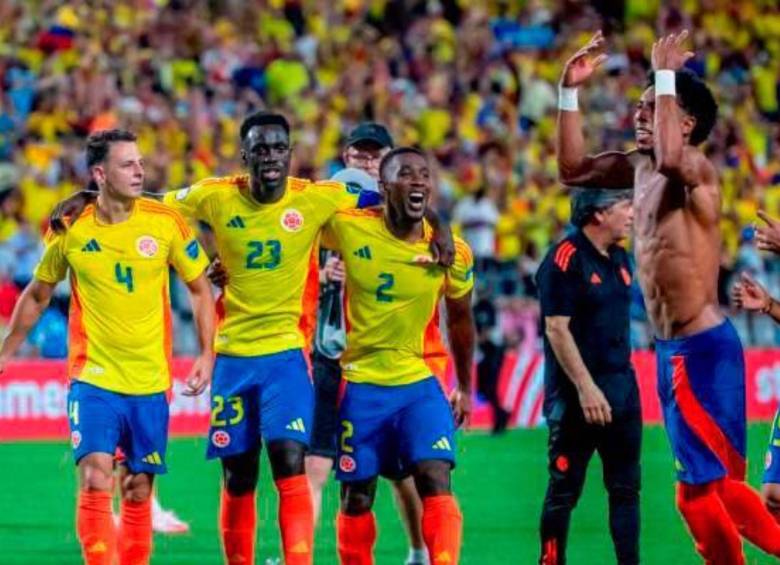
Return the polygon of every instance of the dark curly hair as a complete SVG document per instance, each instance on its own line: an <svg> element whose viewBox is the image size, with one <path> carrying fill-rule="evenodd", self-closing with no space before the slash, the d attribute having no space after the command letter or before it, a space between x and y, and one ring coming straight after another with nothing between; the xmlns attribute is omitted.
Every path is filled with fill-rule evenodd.
<svg viewBox="0 0 780 565"><path fill-rule="evenodd" d="M690 135L690 143L697 146L707 139L715 124L717 115L718 106L710 89L695 73L688 69L682 69L675 72L675 79L678 103L686 113L695 118L696 123ZM651 71L648 75L647 87L653 87L655 83L655 73Z"/></svg>

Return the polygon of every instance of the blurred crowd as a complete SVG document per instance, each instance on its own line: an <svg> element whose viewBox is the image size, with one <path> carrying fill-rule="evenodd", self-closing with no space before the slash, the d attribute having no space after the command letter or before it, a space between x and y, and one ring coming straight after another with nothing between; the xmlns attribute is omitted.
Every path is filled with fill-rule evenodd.
<svg viewBox="0 0 780 565"><path fill-rule="evenodd" d="M645 85L651 44L658 35L689 28L695 57L688 64L712 86L720 106L718 123L705 149L721 173L724 201L721 297L724 308L730 309L727 290L734 273L746 269L780 296L780 263L755 251L752 228L758 208L780 216L780 9L773 0L643 0L608 1L546 0L163 0L5 0L0 3L0 320L7 320L19 291L29 280L41 250L41 234L52 205L87 182L82 143L89 132L121 125L135 131L146 159L147 191L156 192L181 187L204 177L239 172L238 129L242 117L254 109L269 107L286 113L293 127L295 175L326 179L341 167L339 156L345 133L366 118L386 124L399 144L417 144L438 160L438 208L471 243L477 260L478 288L476 307L481 341L498 349L538 343L538 317L533 276L543 253L567 228L569 195L557 182L554 141L558 78L564 60L597 29L604 29L610 53L602 74L579 96L586 115L587 140L593 150L631 148L633 107ZM30 341L29 352L55 357L64 354L68 290L66 285ZM755 346L780 343L775 328L767 320L735 315L744 341ZM652 345L640 294L636 292L633 339L638 348ZM175 300L176 324L190 324L187 300ZM187 353L195 346L188 332L177 332L177 351Z"/></svg>

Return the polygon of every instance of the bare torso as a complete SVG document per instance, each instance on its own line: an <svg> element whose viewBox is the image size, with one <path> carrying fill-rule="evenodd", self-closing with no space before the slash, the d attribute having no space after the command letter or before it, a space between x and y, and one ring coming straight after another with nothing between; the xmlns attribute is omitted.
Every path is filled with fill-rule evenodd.
<svg viewBox="0 0 780 565"><path fill-rule="evenodd" d="M714 327L724 319L718 306L717 289L721 243L719 224L719 196L715 194L695 195L693 190L673 185L674 182L656 171L650 158L634 154L634 172L635 248L640 282L649 316L658 337L665 339L690 335Z"/></svg>

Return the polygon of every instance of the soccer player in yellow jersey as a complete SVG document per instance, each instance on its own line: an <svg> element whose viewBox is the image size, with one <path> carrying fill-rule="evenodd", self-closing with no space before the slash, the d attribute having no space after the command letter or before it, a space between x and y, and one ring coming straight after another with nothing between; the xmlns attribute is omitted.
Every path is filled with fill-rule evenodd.
<svg viewBox="0 0 780 565"><path fill-rule="evenodd" d="M154 475L165 473L168 420L166 392L170 389L171 325L169 298L169 266L173 266L189 287L201 348L188 381L188 394L200 394L210 381L213 363L214 305L211 288L204 274L209 261L182 215L157 202L141 198L144 174L143 163L132 132L110 129L91 135L87 142L87 163L100 193L95 204L88 206L65 234L47 236L47 247L30 283L15 306L9 333L0 350L0 371L5 366L49 302L56 284L69 275L71 286L68 371L72 380L68 397L68 413L74 457L78 466L80 487L77 508L77 529L85 564L113 564L116 549L121 565L148 563L151 552L151 494ZM111 511L114 453L118 446L126 454L121 473L121 515L117 541Z"/></svg>
<svg viewBox="0 0 780 565"><path fill-rule="evenodd" d="M468 245L456 238L454 265L445 269L434 262L428 250L431 231L423 217L432 188L431 173L426 155L413 148L398 148L387 154L380 167L380 181L385 197L384 209L342 211L335 214L325 230L325 244L341 252L346 263L346 295L347 345L341 361L346 384L339 411L341 430L338 452L337 477L342 483L342 503L337 522L339 556L343 564L355 565L372 564L376 531L372 508L378 475L397 479L411 474L423 503L422 530L432 565L458 563L463 519L450 489L450 472L454 465L455 429L470 413L470 377L473 358L474 330L471 308L471 292L473 285L473 259ZM448 403L439 380L445 369L448 354L441 341L438 326L438 308L441 297L445 300L449 341L454 358L458 384Z"/></svg>

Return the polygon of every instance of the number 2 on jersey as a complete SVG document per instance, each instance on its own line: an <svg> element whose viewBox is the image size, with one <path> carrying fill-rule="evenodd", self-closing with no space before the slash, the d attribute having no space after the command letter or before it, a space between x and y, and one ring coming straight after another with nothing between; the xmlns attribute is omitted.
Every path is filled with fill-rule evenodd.
<svg viewBox="0 0 780 565"><path fill-rule="evenodd" d="M115 276L118 283L126 285L128 293L132 293L134 289L133 278L133 272L132 267L122 267L121 263L116 263L115 268Z"/></svg>
<svg viewBox="0 0 780 565"><path fill-rule="evenodd" d="M383 281L376 290L376 300L380 302L393 302L393 296L387 292L394 286L394 275L390 273L381 273L377 276Z"/></svg>
<svg viewBox="0 0 780 565"><path fill-rule="evenodd" d="M246 269L274 269L281 263L281 243L277 240L269 240L264 242L258 241L249 241L247 244L250 250L246 260ZM266 248L270 256L269 260L265 261L260 260Z"/></svg>

